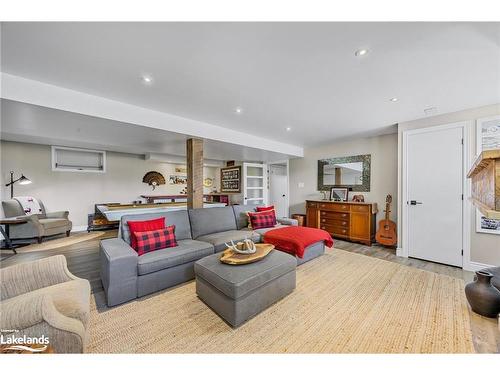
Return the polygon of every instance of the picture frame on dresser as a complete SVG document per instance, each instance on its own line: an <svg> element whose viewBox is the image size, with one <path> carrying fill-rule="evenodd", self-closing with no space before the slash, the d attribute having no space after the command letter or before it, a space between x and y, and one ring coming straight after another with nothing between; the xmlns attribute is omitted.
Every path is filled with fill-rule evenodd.
<svg viewBox="0 0 500 375"><path fill-rule="evenodd" d="M481 152L494 149L500 149L500 116L494 116L492 117L480 118L476 120L476 156L478 156ZM476 233L482 233L495 234L500 235L500 220L491 219L484 217L478 209L476 209Z"/></svg>
<svg viewBox="0 0 500 375"><path fill-rule="evenodd" d="M335 201L344 202L348 201L348 195L349 189L347 188L342 188L332 187L330 190L330 201Z"/></svg>

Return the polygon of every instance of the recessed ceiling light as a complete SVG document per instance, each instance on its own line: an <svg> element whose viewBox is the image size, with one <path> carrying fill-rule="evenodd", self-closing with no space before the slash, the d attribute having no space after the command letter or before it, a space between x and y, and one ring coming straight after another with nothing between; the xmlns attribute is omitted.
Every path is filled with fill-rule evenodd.
<svg viewBox="0 0 500 375"><path fill-rule="evenodd" d="M153 78L152 77L148 75L144 75L143 77L142 75L142 80L144 84L152 84L153 80Z"/></svg>
<svg viewBox="0 0 500 375"><path fill-rule="evenodd" d="M366 49L360 49L355 52L355 56L362 56L367 54L368 52L368 50Z"/></svg>
<svg viewBox="0 0 500 375"><path fill-rule="evenodd" d="M237 114L241 114L243 111L244 110L240 107L236 107L235 111Z"/></svg>
<svg viewBox="0 0 500 375"><path fill-rule="evenodd" d="M397 102L398 100L398 98L396 97L394 97L389 100L392 102Z"/></svg>
<svg viewBox="0 0 500 375"><path fill-rule="evenodd" d="M287 131L291 131L291 127L286 127L285 130Z"/></svg>

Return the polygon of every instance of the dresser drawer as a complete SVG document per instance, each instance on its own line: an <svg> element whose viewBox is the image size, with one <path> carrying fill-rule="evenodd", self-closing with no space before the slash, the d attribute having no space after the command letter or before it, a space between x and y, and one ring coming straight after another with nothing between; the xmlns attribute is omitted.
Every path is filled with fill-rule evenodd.
<svg viewBox="0 0 500 375"><path fill-rule="evenodd" d="M349 227L349 218L343 219L335 219L323 217L321 218L320 219L320 225L326 225L344 227Z"/></svg>
<svg viewBox="0 0 500 375"><path fill-rule="evenodd" d="M346 212L322 211L324 210L320 211L320 218L322 219L324 218L328 220L349 220L350 214Z"/></svg>
<svg viewBox="0 0 500 375"><path fill-rule="evenodd" d="M318 207L318 203L314 202L307 202L307 208L316 208Z"/></svg>
<svg viewBox="0 0 500 375"><path fill-rule="evenodd" d="M370 211L370 207L367 205L351 205L351 212L360 212L369 213Z"/></svg>
<svg viewBox="0 0 500 375"><path fill-rule="evenodd" d="M321 225L320 228L328 232L333 235L342 236L349 236L349 232L350 232L348 227L344 227L333 225Z"/></svg>
<svg viewBox="0 0 500 375"><path fill-rule="evenodd" d="M339 203L330 202L326 203L318 203L318 208L322 209L323 210L333 211L340 212L349 212L350 210L350 206L349 204Z"/></svg>

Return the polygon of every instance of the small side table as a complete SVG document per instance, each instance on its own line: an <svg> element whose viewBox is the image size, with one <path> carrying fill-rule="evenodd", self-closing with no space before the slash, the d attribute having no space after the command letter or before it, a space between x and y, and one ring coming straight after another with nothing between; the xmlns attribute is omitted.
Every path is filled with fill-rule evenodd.
<svg viewBox="0 0 500 375"><path fill-rule="evenodd" d="M24 224L28 222L28 220L23 218L17 218L13 217L15 218L6 218L0 219L0 231L4 238L5 242L5 248L3 249L12 250L16 255L17 253L15 247L12 243L11 239L10 238L10 225L13 225ZM5 229L2 227L4 225Z"/></svg>
<svg viewBox="0 0 500 375"><path fill-rule="evenodd" d="M292 217L292 219L294 219L298 221L298 226L305 226L306 224L306 215L302 214L293 214Z"/></svg>

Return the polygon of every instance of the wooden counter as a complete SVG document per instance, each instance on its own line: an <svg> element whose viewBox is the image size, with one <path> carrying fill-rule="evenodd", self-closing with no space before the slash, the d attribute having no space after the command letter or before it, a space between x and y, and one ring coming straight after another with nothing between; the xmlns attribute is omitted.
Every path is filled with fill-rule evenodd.
<svg viewBox="0 0 500 375"><path fill-rule="evenodd" d="M306 200L306 207L307 214L306 223L307 227L319 228L328 231L332 236L351 241L358 242L371 246L374 241L376 222L376 214L378 210L376 203L353 202L339 202L324 200Z"/></svg>

